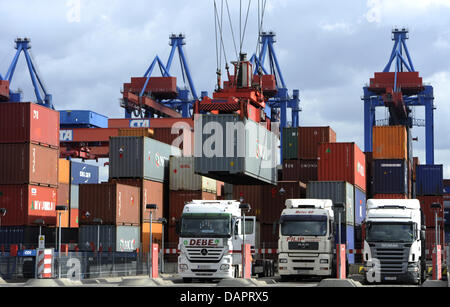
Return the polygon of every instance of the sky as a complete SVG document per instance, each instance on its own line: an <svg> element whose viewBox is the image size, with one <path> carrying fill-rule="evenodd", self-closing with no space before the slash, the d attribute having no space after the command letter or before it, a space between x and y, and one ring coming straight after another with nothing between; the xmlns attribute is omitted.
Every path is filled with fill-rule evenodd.
<svg viewBox="0 0 450 307"><path fill-rule="evenodd" d="M375 72L382 71L388 60L393 44L390 33L394 27L407 27L409 31L408 47L414 65L425 83L433 86L435 101L435 164L444 164L444 177L450 178L450 126L446 123L450 115L450 59L450 0L321 0L266 0L262 30L276 32L275 49L287 87L291 95L293 89L299 89L301 103L300 126L331 126L336 132L338 142L355 142L364 151L363 88ZM165 63L170 53L169 34L182 33L186 36L184 49L197 93L205 90L211 95L215 85L217 67L214 4L214 0L129 0L41 0L37 1L19 0L12 1L0 0L0 18L3 22L0 28L0 74L4 76L15 53L14 40L18 37L30 37L32 46L31 51L40 75L43 80L57 110L91 110L112 118L121 118L125 114L119 103L121 87L132 77L142 76L157 54ZM234 43L225 3L222 32L226 58L229 62L236 59L235 42L239 50L239 29L245 28L241 49L251 55L256 51L258 34L258 3L262 4L262 0L251 0L246 28L244 26L249 0L228 0L231 22L234 32ZM21 57L12 82L12 89L22 89L25 101L36 101L24 58ZM425 164L425 130L422 126L411 130L418 141L414 143L414 154ZM178 86L183 84L177 59L173 65L172 75L178 76ZM420 106L414 110L416 119L424 119L424 109ZM386 111L381 109L377 111L377 120L386 118ZM216 0L217 9L220 15L222 0ZM224 72L225 63L223 54L220 66ZM240 23L240 3L242 15Z"/></svg>

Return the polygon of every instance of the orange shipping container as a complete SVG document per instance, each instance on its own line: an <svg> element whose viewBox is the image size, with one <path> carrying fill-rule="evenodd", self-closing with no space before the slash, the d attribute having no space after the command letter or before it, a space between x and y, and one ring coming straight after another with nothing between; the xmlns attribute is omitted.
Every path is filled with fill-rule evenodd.
<svg viewBox="0 0 450 307"><path fill-rule="evenodd" d="M69 226L69 211L67 210L63 210L65 211L56 211L56 225L58 228L61 224L61 228L68 228Z"/></svg>
<svg viewBox="0 0 450 307"><path fill-rule="evenodd" d="M141 225L142 234L141 232L141 246L142 250L144 253L148 253L149 249L150 233L150 222L146 222ZM153 222L152 225L152 239L153 243L158 243L160 246L161 249L162 237L162 229L163 225L161 223L157 223Z"/></svg>
<svg viewBox="0 0 450 307"><path fill-rule="evenodd" d="M79 228L79 209L72 209L71 207L70 212L70 228Z"/></svg>
<svg viewBox="0 0 450 307"><path fill-rule="evenodd" d="M154 134L154 130L153 129L145 128L120 128L119 131L119 136L133 136L148 137L152 138Z"/></svg>
<svg viewBox="0 0 450 307"><path fill-rule="evenodd" d="M64 184L70 184L70 161L66 159L59 159L58 174L58 182Z"/></svg>
<svg viewBox="0 0 450 307"><path fill-rule="evenodd" d="M373 159L408 159L407 141L408 139L406 128L403 126L373 126Z"/></svg>

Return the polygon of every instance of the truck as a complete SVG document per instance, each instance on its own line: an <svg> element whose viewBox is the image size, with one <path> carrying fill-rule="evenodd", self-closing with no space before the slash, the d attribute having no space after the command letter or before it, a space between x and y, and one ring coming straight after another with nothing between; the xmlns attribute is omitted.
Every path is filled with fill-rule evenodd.
<svg viewBox="0 0 450 307"><path fill-rule="evenodd" d="M315 276L319 277L336 276L337 262L335 252L335 241L336 225L332 201L329 199L287 199L279 221L278 258L278 271L283 282L295 276Z"/></svg>
<svg viewBox="0 0 450 307"><path fill-rule="evenodd" d="M426 256L425 233L426 227L423 213L418 199L368 199L366 209L366 217L363 224L365 230L363 255L365 282L370 283L396 282L407 283L420 284L426 279Z"/></svg>
<svg viewBox="0 0 450 307"><path fill-rule="evenodd" d="M251 246L253 263L251 272L259 272L260 277L264 273L273 275L273 269L267 269L271 263L270 260L255 259L257 222L255 216L244 216L240 207L241 202L233 200L193 200L185 204L180 220L177 224L177 232L180 237L178 247L179 252L178 263L178 273L186 284L196 279L211 280L216 279L237 278L242 276L242 246L244 241ZM244 220L245 222L245 235L244 232Z"/></svg>

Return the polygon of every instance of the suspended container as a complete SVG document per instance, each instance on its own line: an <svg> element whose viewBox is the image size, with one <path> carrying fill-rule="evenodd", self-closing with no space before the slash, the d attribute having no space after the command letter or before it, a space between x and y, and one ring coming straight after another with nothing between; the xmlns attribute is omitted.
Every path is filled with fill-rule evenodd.
<svg viewBox="0 0 450 307"><path fill-rule="evenodd" d="M170 176L169 174L170 182L170 190L176 191L177 190L199 190L212 193L217 193L217 184L216 180L206 177L195 174L194 157L170 157Z"/></svg>

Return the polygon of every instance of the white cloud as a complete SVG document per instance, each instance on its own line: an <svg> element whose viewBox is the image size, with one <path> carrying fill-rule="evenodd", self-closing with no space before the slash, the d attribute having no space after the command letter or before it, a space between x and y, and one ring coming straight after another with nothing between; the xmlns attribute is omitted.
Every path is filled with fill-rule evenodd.
<svg viewBox="0 0 450 307"><path fill-rule="evenodd" d="M326 31L335 32L346 33L350 34L354 33L354 29L352 24L344 22L328 23L323 22L319 25L322 30Z"/></svg>

